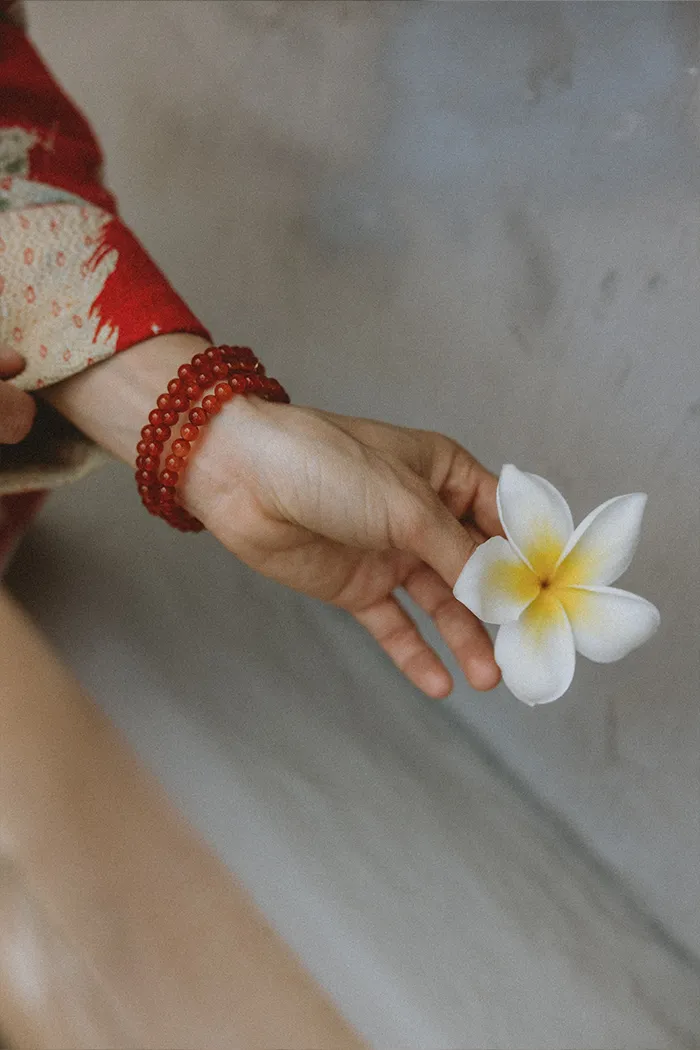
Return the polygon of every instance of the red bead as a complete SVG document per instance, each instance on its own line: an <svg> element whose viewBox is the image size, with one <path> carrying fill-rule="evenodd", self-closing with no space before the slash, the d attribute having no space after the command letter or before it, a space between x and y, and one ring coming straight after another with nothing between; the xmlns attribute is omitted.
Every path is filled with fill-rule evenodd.
<svg viewBox="0 0 700 1050"><path fill-rule="evenodd" d="M193 381L185 387L184 393L190 401L198 401L201 395L201 388Z"/></svg>
<svg viewBox="0 0 700 1050"><path fill-rule="evenodd" d="M225 382L223 382L216 385L214 393L217 399L221 402L226 402L234 396L230 384Z"/></svg>
<svg viewBox="0 0 700 1050"><path fill-rule="evenodd" d="M200 408L194 408L189 413L188 417L191 423L198 427L206 424L207 420L206 412Z"/></svg>
<svg viewBox="0 0 700 1050"><path fill-rule="evenodd" d="M160 457L163 450L163 442L155 440L148 443L147 448L147 453L151 456Z"/></svg>
<svg viewBox="0 0 700 1050"><path fill-rule="evenodd" d="M178 368L178 376L187 383L192 382L196 373L194 368L189 364L184 364Z"/></svg>
<svg viewBox="0 0 700 1050"><path fill-rule="evenodd" d="M142 468L151 471L156 471L158 467L159 463L159 457L155 457L150 455L141 458L145 461L142 464Z"/></svg>
<svg viewBox="0 0 700 1050"><path fill-rule="evenodd" d="M158 408L162 410L166 410L170 408L171 402L170 396L167 394L161 394L157 400L157 404Z"/></svg>
<svg viewBox="0 0 700 1050"><path fill-rule="evenodd" d="M209 365L206 355L202 353L195 354L191 361L191 365L194 370L198 372L207 369Z"/></svg>
<svg viewBox="0 0 700 1050"><path fill-rule="evenodd" d="M241 375L234 375L229 378L229 384L233 393L243 393L246 389L246 377Z"/></svg>
<svg viewBox="0 0 700 1050"><path fill-rule="evenodd" d="M207 370L208 371L203 371L197 374L196 380L200 387L205 389L210 386L214 378L211 371Z"/></svg>
<svg viewBox="0 0 700 1050"><path fill-rule="evenodd" d="M251 375L245 375L245 383L246 389L252 391L256 391L260 389L260 382L257 376Z"/></svg>
<svg viewBox="0 0 700 1050"><path fill-rule="evenodd" d="M159 409L155 409L150 412L149 417L149 422L153 425L151 426L157 427L163 423L162 413Z"/></svg>
<svg viewBox="0 0 700 1050"><path fill-rule="evenodd" d="M141 496L143 500L149 500L152 493L152 489L151 485L142 482L138 484L138 491Z"/></svg>
<svg viewBox="0 0 700 1050"><path fill-rule="evenodd" d="M147 451L147 443L145 440L141 440L137 445L137 453L140 455L145 455Z"/></svg>
<svg viewBox="0 0 700 1050"><path fill-rule="evenodd" d="M220 411L221 405L215 396L207 395L202 399L202 409L209 415L215 415Z"/></svg>
<svg viewBox="0 0 700 1050"><path fill-rule="evenodd" d="M170 380L167 387L169 394L174 395L182 393L182 382L179 378L175 378Z"/></svg>
<svg viewBox="0 0 700 1050"><path fill-rule="evenodd" d="M218 379L225 379L229 373L229 366L224 363L216 363L211 367L211 372L214 377Z"/></svg>
<svg viewBox="0 0 700 1050"><path fill-rule="evenodd" d="M222 360L223 354L223 350L218 347L211 347L205 352L205 356L210 363L216 363Z"/></svg>
<svg viewBox="0 0 700 1050"><path fill-rule="evenodd" d="M167 470L179 472L186 466L186 460L182 456L170 454L166 459L165 463ZM173 443L177 445L177 442Z"/></svg>
<svg viewBox="0 0 700 1050"><path fill-rule="evenodd" d="M177 472L169 470L164 470L160 476L160 480L163 486L176 486L179 479L179 476Z"/></svg>
<svg viewBox="0 0 700 1050"><path fill-rule="evenodd" d="M138 471L144 468L144 460L148 459L149 457L142 455L140 455L136 458L135 465Z"/></svg>
<svg viewBox="0 0 700 1050"><path fill-rule="evenodd" d="M171 408L163 412L163 421L165 425L169 426L173 426L177 422L178 418L178 413Z"/></svg>
<svg viewBox="0 0 700 1050"><path fill-rule="evenodd" d="M254 371L258 374L265 375L265 367L260 361L256 361L254 368Z"/></svg>
<svg viewBox="0 0 700 1050"><path fill-rule="evenodd" d="M172 399L172 408L175 413L181 413L187 410L190 404L190 400L188 397L181 395L175 395Z"/></svg>
<svg viewBox="0 0 700 1050"><path fill-rule="evenodd" d="M156 441L163 443L169 439L171 435L171 427L164 425L160 426L157 426L155 430L155 437ZM162 450L162 444L161 447Z"/></svg>
<svg viewBox="0 0 700 1050"><path fill-rule="evenodd" d="M175 496L175 491L173 487L167 486L161 486L156 490L161 503L170 503L174 502Z"/></svg>
<svg viewBox="0 0 700 1050"><path fill-rule="evenodd" d="M154 427L151 425L147 425L142 428L141 432L141 436L144 441L149 441L153 439L154 435Z"/></svg>
<svg viewBox="0 0 700 1050"><path fill-rule="evenodd" d="M137 483L147 485L152 485L155 480L155 472L143 469L136 471L135 475Z"/></svg>
<svg viewBox="0 0 700 1050"><path fill-rule="evenodd" d="M191 442L195 440L199 433L199 427L191 423L186 423L181 428L180 433L182 438L187 442Z"/></svg>
<svg viewBox="0 0 700 1050"><path fill-rule="evenodd" d="M176 456L184 458L189 454L191 446L190 445L190 441L186 439L181 438L175 440L172 445L172 453Z"/></svg>

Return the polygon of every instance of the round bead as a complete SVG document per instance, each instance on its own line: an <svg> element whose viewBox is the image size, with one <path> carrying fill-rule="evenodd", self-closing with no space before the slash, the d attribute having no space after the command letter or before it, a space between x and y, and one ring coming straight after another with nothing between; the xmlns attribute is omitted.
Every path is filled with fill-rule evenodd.
<svg viewBox="0 0 700 1050"><path fill-rule="evenodd" d="M209 363L205 354L199 353L194 355L191 361L191 365L194 370L198 372L208 367Z"/></svg>
<svg viewBox="0 0 700 1050"><path fill-rule="evenodd" d="M180 379L188 383L193 381L196 373L194 368L189 364L182 364L178 370L178 375Z"/></svg>
<svg viewBox="0 0 700 1050"><path fill-rule="evenodd" d="M144 441L149 441L153 439L154 435L154 427L151 425L147 425L142 428L141 432L141 436Z"/></svg>
<svg viewBox="0 0 700 1050"><path fill-rule="evenodd" d="M138 491L142 498L142 499L147 500L149 499L151 495L152 489L151 485L141 482L138 485Z"/></svg>
<svg viewBox="0 0 700 1050"><path fill-rule="evenodd" d="M201 393L201 388L193 381L186 386L184 392L186 397L191 401L199 400Z"/></svg>
<svg viewBox="0 0 700 1050"><path fill-rule="evenodd" d="M211 347L205 352L205 356L210 363L215 363L221 361L223 356L223 352L222 348L216 347Z"/></svg>
<svg viewBox="0 0 700 1050"><path fill-rule="evenodd" d="M145 465L144 461L151 458L143 455L139 455L136 459L135 463L137 470L143 469Z"/></svg>
<svg viewBox="0 0 700 1050"><path fill-rule="evenodd" d="M246 389L246 377L241 375L235 375L229 378L229 384L233 393L243 393Z"/></svg>
<svg viewBox="0 0 700 1050"><path fill-rule="evenodd" d="M202 409L209 415L215 415L220 411L221 405L215 396L207 395L202 399Z"/></svg>
<svg viewBox="0 0 700 1050"><path fill-rule="evenodd" d="M147 451L147 443L145 440L141 440L137 445L137 453L140 455L145 455Z"/></svg>
<svg viewBox="0 0 700 1050"><path fill-rule="evenodd" d="M155 432L155 437L156 441L163 443L169 439L171 435L171 428L166 425L156 427Z"/></svg>
<svg viewBox="0 0 700 1050"><path fill-rule="evenodd" d="M186 423L181 428L180 435L187 442L191 442L195 440L199 433L199 427L191 423Z"/></svg>
<svg viewBox="0 0 700 1050"><path fill-rule="evenodd" d="M156 479L155 478L155 472L143 469L136 471L135 476L138 484L152 485Z"/></svg>
<svg viewBox="0 0 700 1050"><path fill-rule="evenodd" d="M166 410L170 408L171 402L170 396L167 394L161 394L157 400L157 404L158 408L162 410Z"/></svg>
<svg viewBox="0 0 700 1050"><path fill-rule="evenodd" d="M234 396L233 391L229 383L221 382L216 385L214 393L217 399L221 402L226 402Z"/></svg>
<svg viewBox="0 0 700 1050"><path fill-rule="evenodd" d="M159 457L156 457L148 455L148 456L143 457L144 461L143 465L142 465L144 469L155 471L157 470L159 463Z"/></svg>
<svg viewBox="0 0 700 1050"><path fill-rule="evenodd" d="M194 408L189 413L188 417L190 422L196 426L202 426L206 424L207 420L206 412L200 408Z"/></svg>
<svg viewBox="0 0 700 1050"><path fill-rule="evenodd" d="M171 408L163 412L163 423L167 426L172 426L177 422L178 418L178 413Z"/></svg>
<svg viewBox="0 0 700 1050"><path fill-rule="evenodd" d="M166 468L171 471L175 471L179 473L186 465L186 460L182 456L170 454L166 459L165 464Z"/></svg>
<svg viewBox="0 0 700 1050"><path fill-rule="evenodd" d="M211 369L213 377L217 379L223 379L227 377L229 373L229 366L224 363L214 363Z"/></svg>
<svg viewBox="0 0 700 1050"><path fill-rule="evenodd" d="M163 443L157 440L153 440L147 444L147 451L148 455L156 457L160 456L163 450Z"/></svg>
<svg viewBox="0 0 700 1050"><path fill-rule="evenodd" d="M157 427L162 424L163 420L161 410L155 409L150 412L149 417L149 421L152 426Z"/></svg>
<svg viewBox="0 0 700 1050"><path fill-rule="evenodd" d="M182 382L179 378L175 378L169 381L167 389L169 394L174 395L181 393L182 389Z"/></svg>
<svg viewBox="0 0 700 1050"><path fill-rule="evenodd" d="M165 470L161 473L160 480L163 486L175 487L179 479L177 471Z"/></svg>
<svg viewBox="0 0 700 1050"><path fill-rule="evenodd" d="M189 454L191 446L189 440L183 438L179 438L174 441L172 445L172 453L176 456L184 458Z"/></svg>
<svg viewBox="0 0 700 1050"><path fill-rule="evenodd" d="M181 413L187 410L190 404L190 399L187 397L179 394L172 397L172 408L175 413Z"/></svg>
<svg viewBox="0 0 700 1050"><path fill-rule="evenodd" d="M157 490L157 494L161 503L173 503L175 498L175 492L173 487L167 486L160 486Z"/></svg>
<svg viewBox="0 0 700 1050"><path fill-rule="evenodd" d="M197 374L196 380L200 387L206 389L211 385L213 378L211 371L206 370Z"/></svg>

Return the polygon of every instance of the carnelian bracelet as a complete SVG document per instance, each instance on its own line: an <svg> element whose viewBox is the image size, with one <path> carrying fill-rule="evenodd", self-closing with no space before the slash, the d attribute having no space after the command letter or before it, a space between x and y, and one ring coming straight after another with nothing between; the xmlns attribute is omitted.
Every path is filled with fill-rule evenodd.
<svg viewBox="0 0 700 1050"><path fill-rule="evenodd" d="M167 391L157 398L157 407L149 414L149 423L143 427L138 445L135 476L139 493L147 510L183 532L198 532L206 527L177 502L176 491L193 444L200 434L201 429L235 394L253 394L265 400L288 403L289 397L277 380L267 377L263 366L248 347L224 346L210 348L194 355L190 363L180 366L177 377L168 382ZM179 436L173 440L162 472L160 468L162 454L173 433L173 429L183 413L187 413L187 421L180 427Z"/></svg>

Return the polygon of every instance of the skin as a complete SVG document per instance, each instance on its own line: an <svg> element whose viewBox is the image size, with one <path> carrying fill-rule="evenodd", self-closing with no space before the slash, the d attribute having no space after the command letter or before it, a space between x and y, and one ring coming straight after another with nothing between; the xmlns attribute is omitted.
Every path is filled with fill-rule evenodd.
<svg viewBox="0 0 700 1050"><path fill-rule="evenodd" d="M392 592L401 587L430 615L473 688L492 689L500 679L490 639L478 619L452 596L452 586L477 544L501 531L496 509L496 478L455 442L443 435L291 405L279 405L237 396L208 424L190 459L180 489L183 502L229 550L259 572L297 590L346 609L368 630L407 678L430 697L448 696L453 684L449 672ZM60 411L106 448L131 465L141 425L180 364L209 345L196 336L159 336L51 388L47 396Z"/></svg>
<svg viewBox="0 0 700 1050"><path fill-rule="evenodd" d="M34 398L5 381L18 375L24 369L24 359L14 351L0 349L0 443L13 444L22 440L28 434L34 419L36 409Z"/></svg>

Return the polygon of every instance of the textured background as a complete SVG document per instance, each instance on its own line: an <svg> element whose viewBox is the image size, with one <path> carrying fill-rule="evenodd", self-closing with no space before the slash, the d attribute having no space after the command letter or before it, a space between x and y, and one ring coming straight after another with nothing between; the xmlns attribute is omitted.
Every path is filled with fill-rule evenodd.
<svg viewBox="0 0 700 1050"><path fill-rule="evenodd" d="M416 695L345 618L255 578L206 537L188 543L141 515L127 472L117 467L53 498L14 572L15 586L113 717L363 1031L388 1044L513 1047L696 1046L700 913L699 630L698 383L700 184L699 8L697 4L216 2L103 3L35 1L29 5L34 36L48 62L97 126L124 215L218 338L251 343L297 402L449 432L496 471L504 460L545 475L566 492L577 518L611 495L641 489L650 495L641 549L623 584L661 606L662 632L643 651L610 668L580 662L574 687L558 704L531 712L505 693L475 694L460 680L449 702L434 707Z"/></svg>

